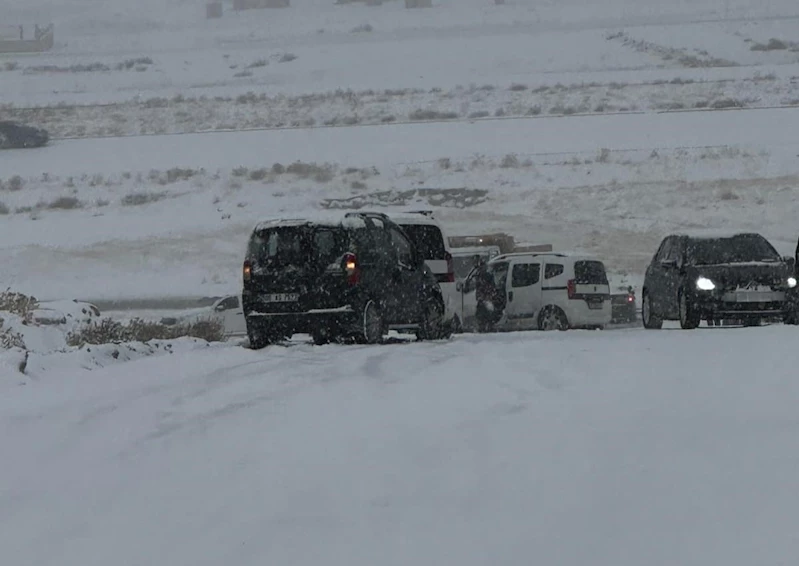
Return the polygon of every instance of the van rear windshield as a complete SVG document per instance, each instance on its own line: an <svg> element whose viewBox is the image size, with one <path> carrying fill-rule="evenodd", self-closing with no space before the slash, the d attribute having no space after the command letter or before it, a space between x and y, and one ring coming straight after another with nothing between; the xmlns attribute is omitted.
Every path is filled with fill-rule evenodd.
<svg viewBox="0 0 799 566"><path fill-rule="evenodd" d="M307 265L326 266L337 261L347 250L347 238L343 232L334 228L307 226L286 226L266 229L253 234L249 242L247 255L259 264L275 266L284 265L293 265L298 266Z"/></svg>
<svg viewBox="0 0 799 566"><path fill-rule="evenodd" d="M438 227L434 225L402 224L401 226L409 237L420 254L422 254L425 260L444 260L446 252L442 233Z"/></svg>
<svg viewBox="0 0 799 566"><path fill-rule="evenodd" d="M575 272L575 279L576 283L585 284L608 284L608 281L604 264L600 261L576 261L574 266Z"/></svg>

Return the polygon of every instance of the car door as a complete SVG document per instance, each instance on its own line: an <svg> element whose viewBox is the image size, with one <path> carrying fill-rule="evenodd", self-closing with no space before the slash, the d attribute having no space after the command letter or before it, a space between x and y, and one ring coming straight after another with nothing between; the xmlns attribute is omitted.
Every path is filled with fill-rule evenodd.
<svg viewBox="0 0 799 566"><path fill-rule="evenodd" d="M393 265L392 274L393 282L397 289L386 297L386 302L390 311L397 313L395 321L405 323L411 323L418 320L420 312L420 300L419 292L424 284L423 260L415 251L412 242L399 230L395 226L387 225L387 234L390 242Z"/></svg>
<svg viewBox="0 0 799 566"><path fill-rule="evenodd" d="M667 302L665 311L670 318L679 318L679 292L682 281L682 274L684 262L684 241L676 236L673 240L666 256L662 263L664 270L664 277L663 282L665 299Z"/></svg>
<svg viewBox="0 0 799 566"><path fill-rule="evenodd" d="M507 323L516 328L532 328L536 326L536 318L541 306L542 297L541 264L540 260L520 258L512 261L510 269L510 275L507 281L507 300L505 310Z"/></svg>
<svg viewBox="0 0 799 566"><path fill-rule="evenodd" d="M231 335L246 335L246 322L243 311L242 303L239 296L232 296L227 299L229 307L225 311L224 322L227 333Z"/></svg>
<svg viewBox="0 0 799 566"><path fill-rule="evenodd" d="M477 298L476 289L476 277L478 272L478 268L473 268L462 284L458 302L459 311L458 315L460 318L463 329L476 329L476 323Z"/></svg>
<svg viewBox="0 0 799 566"><path fill-rule="evenodd" d="M654 312L661 316L671 316L671 309L673 308L671 304L668 281L668 273L669 269L666 261L669 256L674 245L675 237L669 236L663 240L657 252L648 266L645 276L646 289Z"/></svg>

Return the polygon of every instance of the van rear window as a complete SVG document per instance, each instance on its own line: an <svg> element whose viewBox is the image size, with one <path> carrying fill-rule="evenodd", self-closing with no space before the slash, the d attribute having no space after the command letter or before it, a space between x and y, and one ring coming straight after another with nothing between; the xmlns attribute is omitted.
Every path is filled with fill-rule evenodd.
<svg viewBox="0 0 799 566"><path fill-rule="evenodd" d="M337 260L346 250L347 239L339 230L331 228L316 228L308 226L292 226L271 228L254 234L249 243L248 250L248 255L258 263L272 265L293 265L297 266L312 265L325 266Z"/></svg>
<svg viewBox="0 0 799 566"><path fill-rule="evenodd" d="M425 260L444 260L446 251L443 236L440 230L436 225L401 224L401 226L411 240L418 251L423 256Z"/></svg>
<svg viewBox="0 0 799 566"><path fill-rule="evenodd" d="M583 284L608 284L608 281L604 264L600 261L577 261L574 266L575 272L575 282Z"/></svg>

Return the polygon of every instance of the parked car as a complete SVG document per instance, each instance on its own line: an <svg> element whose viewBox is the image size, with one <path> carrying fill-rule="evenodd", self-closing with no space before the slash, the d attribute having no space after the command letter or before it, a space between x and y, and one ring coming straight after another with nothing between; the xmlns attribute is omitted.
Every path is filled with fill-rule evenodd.
<svg viewBox="0 0 799 566"><path fill-rule="evenodd" d="M402 229L384 213L350 212L341 216L325 219L276 220L257 224L250 237L243 266L242 304L251 347L257 349L299 333L311 334L315 343L320 344L339 339L352 339L360 343L377 343L390 329L415 333L418 339L448 338L451 332L444 318L445 307L441 289L433 272L426 266L425 259Z"/></svg>
<svg viewBox="0 0 799 566"><path fill-rule="evenodd" d="M625 287L617 290L621 292L611 293L611 305L612 309L611 324L627 324L636 322L637 318L637 309L635 292L632 286Z"/></svg>
<svg viewBox="0 0 799 566"><path fill-rule="evenodd" d="M47 131L43 129L24 125L10 121L0 121L0 149L16 149L38 147L46 145L49 140L49 135Z"/></svg>
<svg viewBox="0 0 799 566"><path fill-rule="evenodd" d="M686 235L672 235L665 237L647 268L642 296L642 317L645 328L660 329L664 320L678 320L683 329L695 329L703 319L710 325L726 324L732 320L748 325L758 325L764 320L777 318L795 324L795 312L785 295L798 284L793 272L792 258L783 258L766 238L756 233L740 233L722 237L694 237Z"/></svg>
<svg viewBox="0 0 799 566"><path fill-rule="evenodd" d="M500 255L491 260L484 268L475 270L460 287L464 298L469 294L475 293L477 327L482 331L509 330L566 330L572 328L604 328L611 320L610 290L604 263L592 256L562 252L518 253Z"/></svg>
<svg viewBox="0 0 799 566"><path fill-rule="evenodd" d="M215 320L223 325L225 336L245 336L246 328L240 297L236 295L229 295L217 299L209 306L194 309L177 316L168 316L160 318L160 323L169 326L181 324L190 324L206 320Z"/></svg>
<svg viewBox="0 0 799 566"><path fill-rule="evenodd" d="M79 327L89 326L100 321L101 311L93 304L76 300L58 300L56 301L47 301L38 303L37 308L33 310L31 314L33 322L39 325L56 326L61 326L71 331Z"/></svg>
<svg viewBox="0 0 799 566"><path fill-rule="evenodd" d="M427 265L434 275L440 287L445 303L445 320L453 329L460 324L455 317L454 303L456 298L455 272L453 258L445 231L442 225L436 218L432 211L410 211L391 215L391 219L402 228L424 259Z"/></svg>

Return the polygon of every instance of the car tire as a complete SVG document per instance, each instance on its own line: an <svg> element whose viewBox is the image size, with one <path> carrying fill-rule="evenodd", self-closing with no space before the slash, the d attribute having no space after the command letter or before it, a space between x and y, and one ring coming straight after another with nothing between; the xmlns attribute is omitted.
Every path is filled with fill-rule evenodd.
<svg viewBox="0 0 799 566"><path fill-rule="evenodd" d="M679 319L681 328L688 330L698 328L700 321L700 314L689 302L687 294L682 289L679 293Z"/></svg>
<svg viewBox="0 0 799 566"><path fill-rule="evenodd" d="M330 343L333 339L329 332L325 330L319 331L318 330L311 333L312 340L315 345L325 345Z"/></svg>
<svg viewBox="0 0 799 566"><path fill-rule="evenodd" d="M365 304L359 317L358 328L355 334L355 339L358 344L376 344L382 341L385 326L382 312L378 304L374 301L370 299Z"/></svg>
<svg viewBox="0 0 799 566"><path fill-rule="evenodd" d="M799 325L799 313L796 307L792 306L786 311L783 317L783 323L786 325Z"/></svg>
<svg viewBox="0 0 799 566"><path fill-rule="evenodd" d="M644 291L642 299L642 321L645 329L651 329L660 330L663 324L663 320L659 318L654 314L650 294L646 291Z"/></svg>
<svg viewBox="0 0 799 566"><path fill-rule="evenodd" d="M757 317L753 317L751 318L747 318L743 320L743 326L746 327L758 327L762 325L762 319Z"/></svg>
<svg viewBox="0 0 799 566"><path fill-rule="evenodd" d="M425 301L423 319L416 334L417 340L427 340L448 339L452 333L452 321L448 322L443 321L445 310L444 304L441 299L434 297L430 297Z"/></svg>
<svg viewBox="0 0 799 566"><path fill-rule="evenodd" d="M270 337L262 325L253 323L248 320L246 326L250 349L259 350L264 348L270 344Z"/></svg>
<svg viewBox="0 0 799 566"><path fill-rule="evenodd" d="M542 331L548 331L555 330L564 331L569 329L569 324L568 319L563 311L558 307L549 305L541 310L538 317L538 329Z"/></svg>

